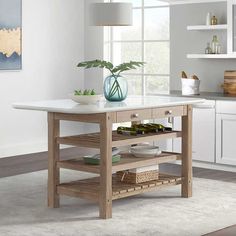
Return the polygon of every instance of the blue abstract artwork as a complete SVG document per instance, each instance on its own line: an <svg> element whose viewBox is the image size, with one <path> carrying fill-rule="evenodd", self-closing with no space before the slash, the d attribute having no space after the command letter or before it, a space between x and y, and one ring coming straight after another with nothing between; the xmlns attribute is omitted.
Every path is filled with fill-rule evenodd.
<svg viewBox="0 0 236 236"><path fill-rule="evenodd" d="M22 17L22 4L21 0L0 0L0 70L20 70L22 67L22 51L21 47Z"/></svg>

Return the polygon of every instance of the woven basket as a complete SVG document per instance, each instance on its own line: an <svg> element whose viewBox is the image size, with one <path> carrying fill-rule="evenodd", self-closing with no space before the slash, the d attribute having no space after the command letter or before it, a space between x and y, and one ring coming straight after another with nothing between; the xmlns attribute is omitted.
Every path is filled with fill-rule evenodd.
<svg viewBox="0 0 236 236"><path fill-rule="evenodd" d="M149 171L138 173L133 173L126 171L120 171L116 173L116 175L119 181L126 183L134 184L146 182L154 180L157 180L159 176L159 174L157 170L151 170L153 171Z"/></svg>

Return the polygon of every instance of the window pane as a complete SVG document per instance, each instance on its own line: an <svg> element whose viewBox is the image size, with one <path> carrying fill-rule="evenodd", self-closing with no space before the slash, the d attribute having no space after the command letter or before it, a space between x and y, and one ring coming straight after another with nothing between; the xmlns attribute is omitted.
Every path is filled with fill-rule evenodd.
<svg viewBox="0 0 236 236"><path fill-rule="evenodd" d="M147 76L146 79L146 94L148 95L152 95L163 92L167 92L169 89L169 76Z"/></svg>
<svg viewBox="0 0 236 236"><path fill-rule="evenodd" d="M141 61L142 57L141 56L141 43L114 43L113 46L113 61L114 65L117 65L121 63L132 61ZM137 69L128 71L128 72L125 73L141 73L141 68L139 68Z"/></svg>
<svg viewBox="0 0 236 236"><path fill-rule="evenodd" d="M111 2L128 2L133 4L133 7L141 7L142 3L142 0L114 0Z"/></svg>
<svg viewBox="0 0 236 236"><path fill-rule="evenodd" d="M141 21L142 23L141 10L139 9L137 10L133 10L133 25L131 26L113 27L113 39L116 40L141 40Z"/></svg>
<svg viewBox="0 0 236 236"><path fill-rule="evenodd" d="M109 61L110 61L110 54L111 56L110 49L110 43L104 43L104 50L103 54L104 52L103 58L104 60Z"/></svg>
<svg viewBox="0 0 236 236"><path fill-rule="evenodd" d="M169 42L154 42L148 43L150 42L146 43L145 44L145 60L144 60L146 63L144 67L145 69L145 73L152 74L168 74L170 73L169 50Z"/></svg>
<svg viewBox="0 0 236 236"><path fill-rule="evenodd" d="M163 0L164 1L158 0L144 0L144 5L147 6L167 6L170 4L168 2Z"/></svg>
<svg viewBox="0 0 236 236"><path fill-rule="evenodd" d="M132 75L122 75L127 79L128 85L128 95L142 95L142 79L141 75L134 76Z"/></svg>
<svg viewBox="0 0 236 236"><path fill-rule="evenodd" d="M103 27L103 31L104 41L105 43L110 41L111 32L110 28L111 30L111 27Z"/></svg>
<svg viewBox="0 0 236 236"><path fill-rule="evenodd" d="M170 9L167 7L162 8L144 9L144 38L147 40L168 40L169 38L169 10Z"/></svg>

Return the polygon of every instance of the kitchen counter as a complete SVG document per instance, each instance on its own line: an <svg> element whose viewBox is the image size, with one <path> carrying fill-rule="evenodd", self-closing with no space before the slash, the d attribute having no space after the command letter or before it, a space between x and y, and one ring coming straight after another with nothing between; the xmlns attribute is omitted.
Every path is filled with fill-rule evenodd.
<svg viewBox="0 0 236 236"><path fill-rule="evenodd" d="M13 106L14 108L31 110L35 110L51 112L57 112L75 114L92 114L108 112L120 111L124 111L132 109L139 109L163 107L172 106L189 105L201 102L204 102L204 100L200 98L196 99L197 98L186 98L178 96L177 97L171 96L172 97L162 96L132 96L121 102L109 102L103 99L99 102L95 104L85 105L79 104L75 102L70 99L56 100L51 100L28 102L14 103Z"/></svg>
<svg viewBox="0 0 236 236"><path fill-rule="evenodd" d="M180 97L197 98L203 98L209 100L221 100L232 101L236 101L236 97L235 95L231 95L218 92L202 92L198 95L182 95L182 91L178 90L171 90L169 93L165 94L160 94L163 96ZM160 95L159 93L158 95Z"/></svg>

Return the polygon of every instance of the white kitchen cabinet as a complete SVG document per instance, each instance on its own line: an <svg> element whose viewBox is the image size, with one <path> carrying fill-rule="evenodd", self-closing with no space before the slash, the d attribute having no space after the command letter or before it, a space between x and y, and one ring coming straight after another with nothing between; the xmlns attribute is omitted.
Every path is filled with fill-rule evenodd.
<svg viewBox="0 0 236 236"><path fill-rule="evenodd" d="M193 121L192 144L192 156L193 160L208 162L213 163L215 162L215 101L210 100L203 103L193 106ZM174 152L181 152L181 139L174 139L173 142L173 148ZM180 118L175 118L174 123L174 130L181 130L181 123Z"/></svg>
<svg viewBox="0 0 236 236"><path fill-rule="evenodd" d="M236 135L235 137L236 131L236 102L232 101L217 101L216 110L217 113L216 118L216 163L222 164L235 165L236 165Z"/></svg>

